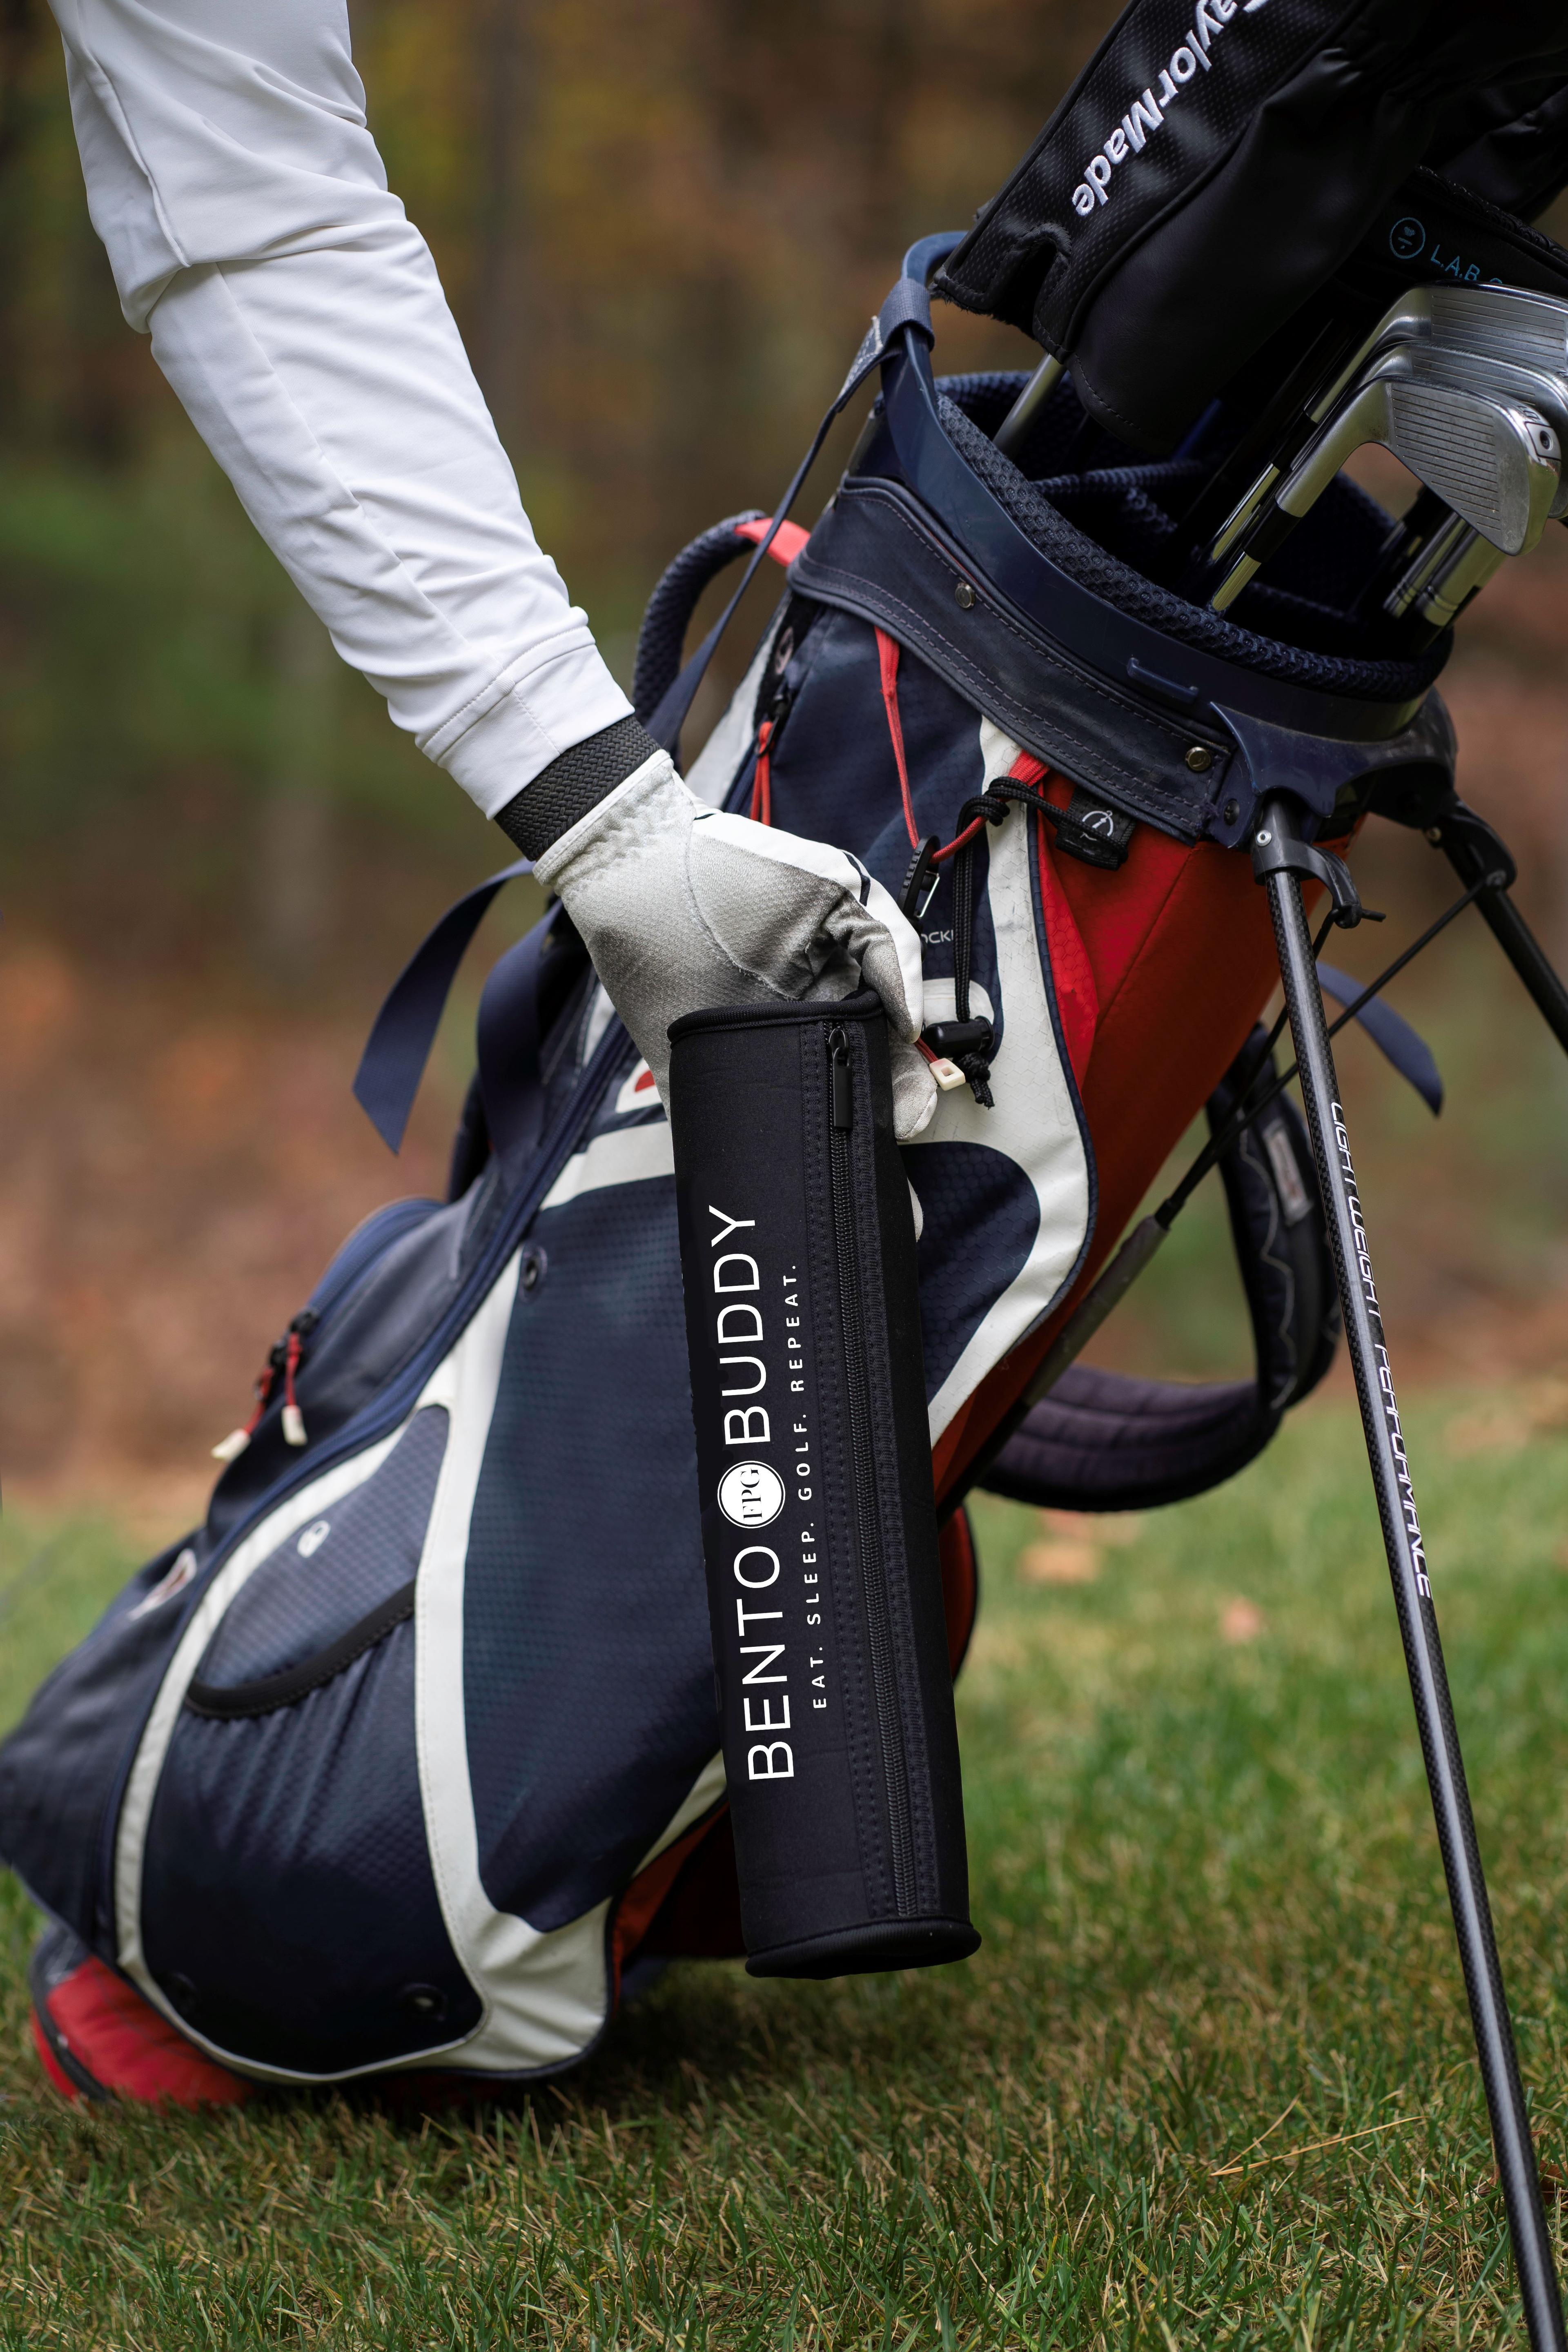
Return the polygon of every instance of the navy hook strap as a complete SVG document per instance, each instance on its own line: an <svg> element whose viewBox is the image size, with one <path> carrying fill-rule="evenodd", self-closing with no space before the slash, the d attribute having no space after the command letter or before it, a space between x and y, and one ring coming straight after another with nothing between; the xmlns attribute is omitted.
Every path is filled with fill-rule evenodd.
<svg viewBox="0 0 1568 2352"><path fill-rule="evenodd" d="M379 1135L395 1154L398 1151L456 972L479 924L500 888L531 871L531 861L518 860L464 895L444 914L412 955L390 990L373 1025L352 1089Z"/></svg>
<svg viewBox="0 0 1568 2352"><path fill-rule="evenodd" d="M1440 1112L1444 1098L1444 1085L1436 1059L1424 1039L1404 1017L1380 997L1373 997L1355 1010L1354 1017L1395 1071L1406 1080L1436 1117ZM1321 990L1342 1005L1351 1006L1364 992L1365 983L1321 961L1316 967Z"/></svg>

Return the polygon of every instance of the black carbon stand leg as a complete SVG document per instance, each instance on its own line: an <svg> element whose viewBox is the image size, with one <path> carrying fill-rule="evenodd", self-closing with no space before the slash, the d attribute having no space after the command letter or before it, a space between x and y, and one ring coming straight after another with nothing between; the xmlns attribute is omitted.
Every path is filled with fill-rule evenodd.
<svg viewBox="0 0 1568 2352"><path fill-rule="evenodd" d="M1476 901L1479 911L1562 1047L1568 1053L1568 991L1506 890L1483 890Z"/></svg>
<svg viewBox="0 0 1568 2352"><path fill-rule="evenodd" d="M1289 1015L1338 1279L1344 1322L1469 2005L1526 2322L1534 2352L1563 2352L1563 2321L1514 2045L1379 1309L1299 877L1316 854L1294 846L1300 839L1293 803L1274 798L1260 809L1254 838L1255 866L1267 881Z"/></svg>
<svg viewBox="0 0 1568 2352"><path fill-rule="evenodd" d="M1457 875L1468 887L1489 881L1479 893L1476 906L1558 1042L1568 1053L1568 990L1510 896L1516 875L1515 861L1496 831L1454 794L1437 810L1436 822L1427 828L1427 838L1445 854Z"/></svg>

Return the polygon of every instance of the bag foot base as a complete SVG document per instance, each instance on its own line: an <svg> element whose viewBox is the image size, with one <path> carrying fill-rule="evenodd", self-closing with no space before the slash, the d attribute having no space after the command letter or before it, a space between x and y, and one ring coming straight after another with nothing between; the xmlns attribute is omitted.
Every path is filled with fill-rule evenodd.
<svg viewBox="0 0 1568 2352"><path fill-rule="evenodd" d="M214 2061L185 2039L151 2003L62 1927L48 1928L36 1948L29 1970L35 2043L46 2073L55 2087L69 2099L191 2108L241 2103L256 2086Z"/></svg>

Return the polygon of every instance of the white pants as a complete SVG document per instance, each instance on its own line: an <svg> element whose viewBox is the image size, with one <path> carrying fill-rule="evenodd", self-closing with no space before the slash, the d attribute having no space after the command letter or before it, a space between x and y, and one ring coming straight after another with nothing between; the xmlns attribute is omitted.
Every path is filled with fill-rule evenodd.
<svg viewBox="0 0 1568 2352"><path fill-rule="evenodd" d="M71 102L93 224L106 246L127 320L152 335L154 356L258 528L350 661L384 694L394 719L491 814L561 752L629 710L552 562L539 550L423 239L388 190L352 60L345 0L51 0L65 41Z"/></svg>

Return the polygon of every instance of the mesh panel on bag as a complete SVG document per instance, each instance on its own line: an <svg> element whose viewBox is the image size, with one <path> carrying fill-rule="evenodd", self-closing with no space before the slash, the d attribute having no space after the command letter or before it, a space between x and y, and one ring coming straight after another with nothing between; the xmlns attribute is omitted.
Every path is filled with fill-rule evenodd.
<svg viewBox="0 0 1568 2352"><path fill-rule="evenodd" d="M1184 505L1192 489L1191 461L1175 460L1085 473L1066 467L1082 415L1069 393L1058 394L1023 455L1032 467L1044 467L1046 479L1031 479L991 441L967 411L970 383L948 378L938 384L940 419L958 452L1026 538L1071 578L1110 604L1174 640L1242 667L1309 689L1382 703L1415 701L1436 681L1452 646L1447 632L1414 660L1358 659L1323 646L1322 638L1336 632L1354 642L1360 635L1347 613L1391 520L1370 499L1342 479L1335 481L1286 546L1275 568L1279 584L1248 588L1255 608L1320 640L1313 647L1263 636L1150 579L1063 514L1058 499L1099 499L1124 510L1134 496L1147 506L1163 482ZM994 381L983 379L976 405L988 414L1000 399ZM1302 568L1314 565L1321 602L1301 593ZM1292 547L1310 532L1307 551L1290 567ZM1088 485L1120 484L1108 494Z"/></svg>

